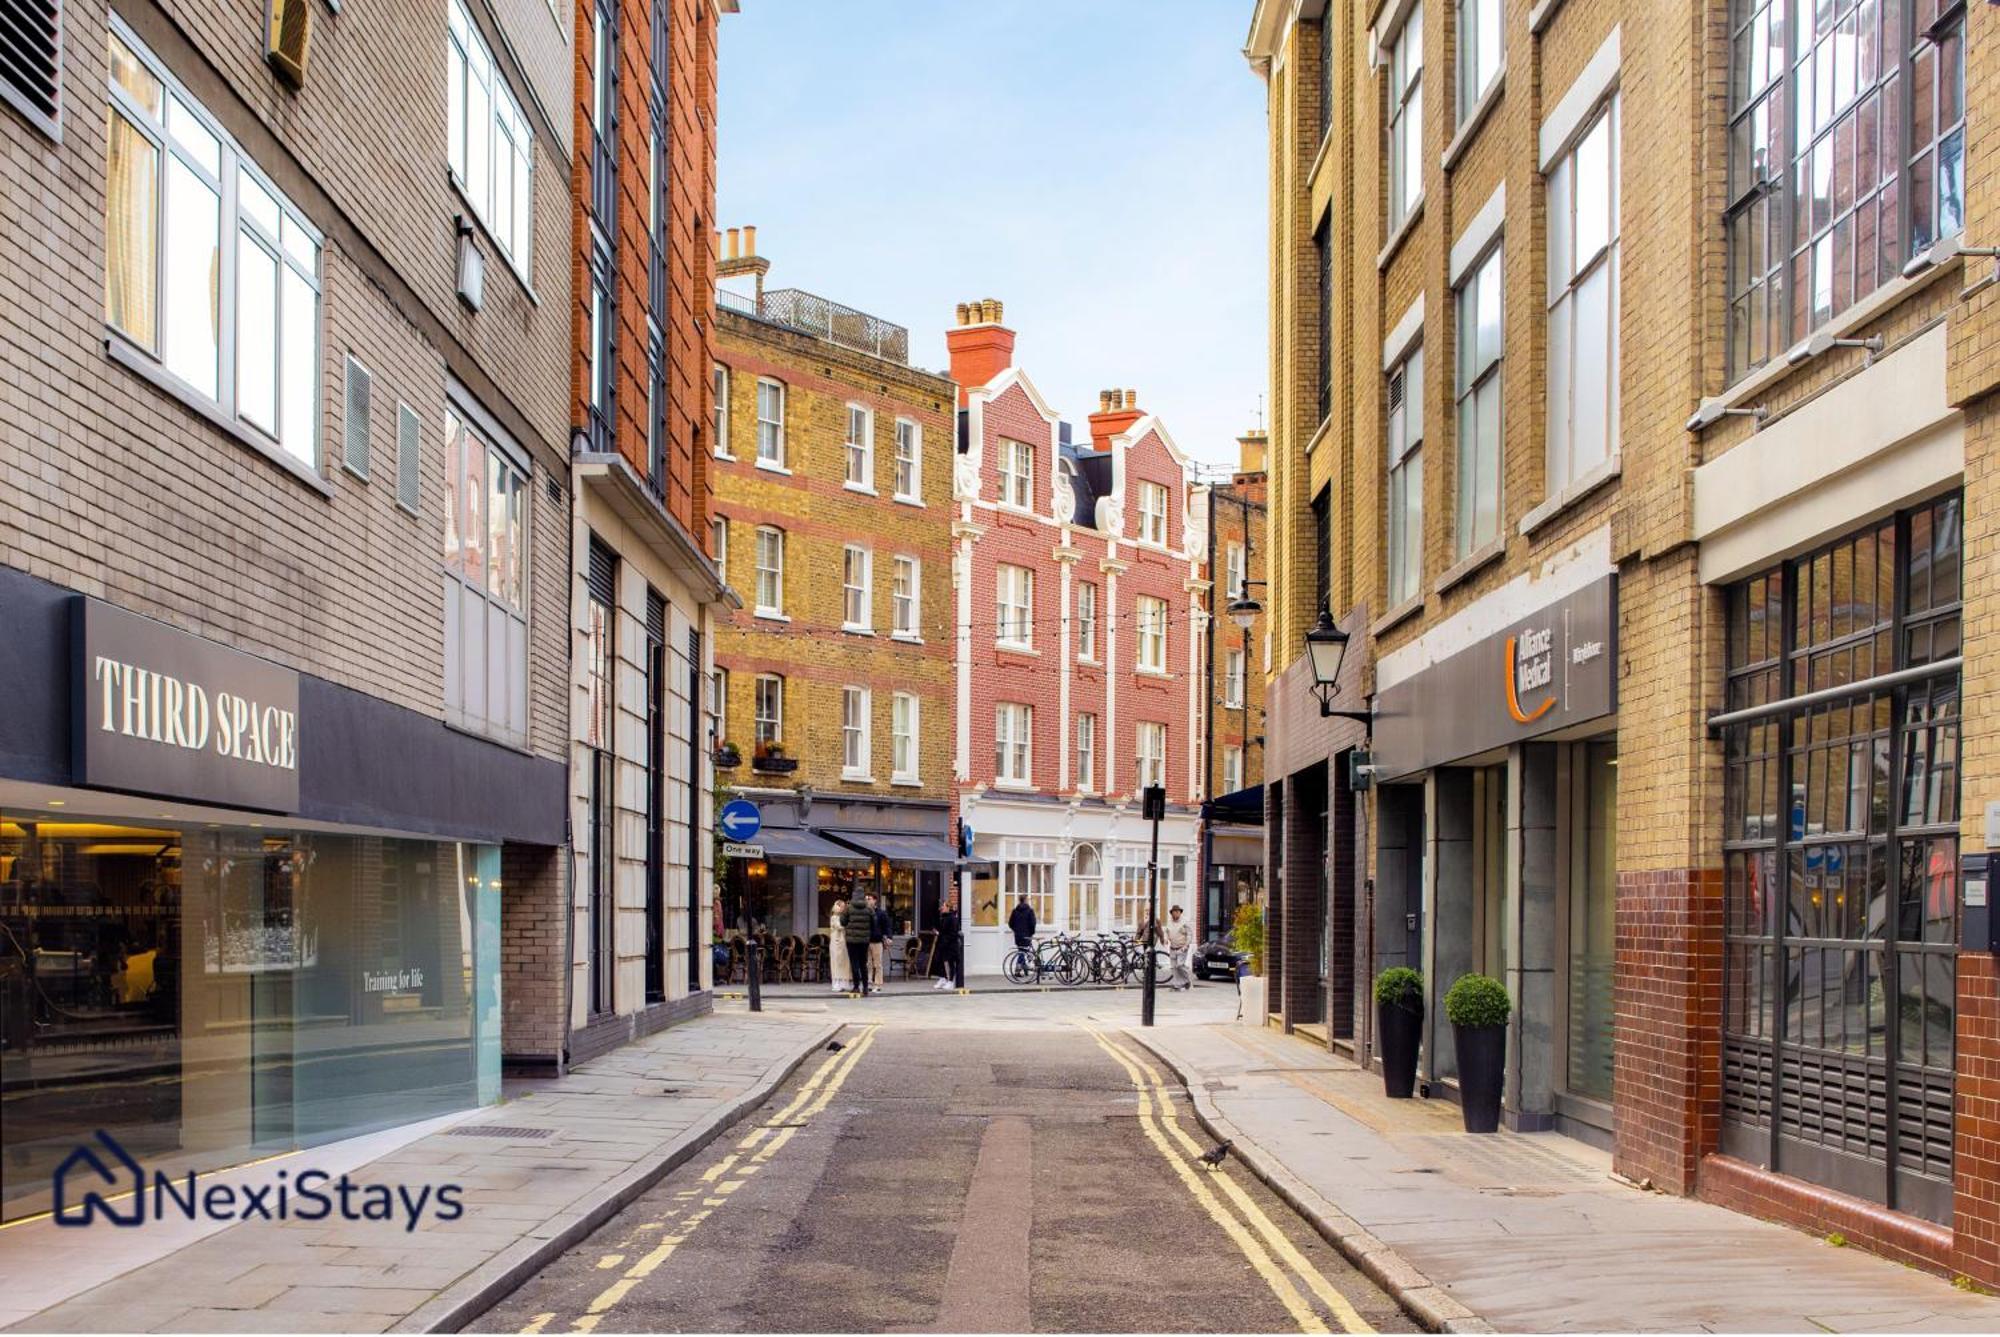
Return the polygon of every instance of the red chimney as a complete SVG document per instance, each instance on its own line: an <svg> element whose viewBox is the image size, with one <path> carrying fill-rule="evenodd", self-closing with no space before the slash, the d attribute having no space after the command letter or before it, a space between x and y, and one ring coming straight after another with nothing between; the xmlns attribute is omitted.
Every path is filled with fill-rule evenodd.
<svg viewBox="0 0 2000 1337"><path fill-rule="evenodd" d="M1144 415L1139 408L1135 389L1113 390L1100 391L1100 410L1089 415L1088 421L1093 450L1106 450L1111 439L1123 432Z"/></svg>
<svg viewBox="0 0 2000 1337"><path fill-rule="evenodd" d="M951 377L960 385L959 404L967 403L967 390L985 385L1012 366L1016 333L1000 324L1004 314L1003 302L990 298L958 305L956 309L957 326L946 331Z"/></svg>

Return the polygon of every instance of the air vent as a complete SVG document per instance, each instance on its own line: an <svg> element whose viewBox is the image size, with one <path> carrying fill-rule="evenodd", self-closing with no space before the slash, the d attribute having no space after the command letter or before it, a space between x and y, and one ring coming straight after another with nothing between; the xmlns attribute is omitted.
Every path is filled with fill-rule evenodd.
<svg viewBox="0 0 2000 1337"><path fill-rule="evenodd" d="M282 80L295 89L302 85L306 75L312 24L312 0L270 0L267 59ZM1 5L11 0L0 0Z"/></svg>
<svg viewBox="0 0 2000 1337"><path fill-rule="evenodd" d="M61 0L0 0L0 96L52 137L59 133L59 100L61 27Z"/></svg>
<svg viewBox="0 0 2000 1337"><path fill-rule="evenodd" d="M344 465L351 471L365 479L369 471L371 374L351 355L346 359Z"/></svg>
<svg viewBox="0 0 2000 1337"><path fill-rule="evenodd" d="M419 508L420 460L421 437L419 416L408 404L398 404L397 501L407 510L414 514Z"/></svg>

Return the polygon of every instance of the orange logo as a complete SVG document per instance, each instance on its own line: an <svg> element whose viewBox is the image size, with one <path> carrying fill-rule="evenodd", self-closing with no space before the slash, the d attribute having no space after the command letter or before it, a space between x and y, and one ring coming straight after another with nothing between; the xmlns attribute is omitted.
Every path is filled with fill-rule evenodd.
<svg viewBox="0 0 2000 1337"><path fill-rule="evenodd" d="M1507 705L1511 719L1520 724L1534 723L1554 708L1557 699L1552 695L1530 711L1523 711L1519 697L1519 688L1525 676L1530 687L1550 685L1552 676L1551 631L1527 632L1525 642L1512 635L1506 639L1504 667Z"/></svg>

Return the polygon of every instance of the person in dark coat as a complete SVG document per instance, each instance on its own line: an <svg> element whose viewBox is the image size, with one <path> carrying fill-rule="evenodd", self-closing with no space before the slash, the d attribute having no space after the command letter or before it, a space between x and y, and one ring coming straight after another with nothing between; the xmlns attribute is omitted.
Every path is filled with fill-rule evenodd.
<svg viewBox="0 0 2000 1337"><path fill-rule="evenodd" d="M940 990L953 987L963 988L962 923L955 897L945 900L938 919L933 968L938 975L934 988Z"/></svg>
<svg viewBox="0 0 2000 1337"><path fill-rule="evenodd" d="M1027 895L1023 894L1009 918L1008 924L1015 937L1017 946L1023 949L1031 949L1038 922Z"/></svg>
<svg viewBox="0 0 2000 1337"><path fill-rule="evenodd" d="M892 932L892 924L889 916L876 895L871 894L866 898L870 920L869 962L870 970L870 981L875 989L880 990L885 982L887 944Z"/></svg>
<svg viewBox="0 0 2000 1337"><path fill-rule="evenodd" d="M844 921L844 934L850 965L852 989L865 997L869 990L869 971L870 940L874 930L873 920L863 904L851 900Z"/></svg>

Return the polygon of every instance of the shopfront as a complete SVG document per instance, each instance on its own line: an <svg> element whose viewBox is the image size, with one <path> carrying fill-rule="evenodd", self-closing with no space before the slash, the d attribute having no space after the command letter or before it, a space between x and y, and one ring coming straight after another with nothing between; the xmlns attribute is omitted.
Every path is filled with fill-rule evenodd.
<svg viewBox="0 0 2000 1337"><path fill-rule="evenodd" d="M149 1172L212 1169L498 1099L503 1053L501 935L504 851L518 835L560 840L562 766L454 735L435 721L110 606L9 573L0 584L0 615L13 630L10 722L0 725L0 1216L10 1220L48 1208L54 1166L99 1130L112 1134ZM473 802L479 775L504 788L490 807Z"/></svg>
<svg viewBox="0 0 2000 1337"><path fill-rule="evenodd" d="M1195 918L1201 939L1230 937L1238 911L1243 907L1263 904L1265 845L1263 786L1259 785L1219 797L1203 806L1205 879L1199 912Z"/></svg>
<svg viewBox="0 0 2000 1337"><path fill-rule="evenodd" d="M1446 1095L1456 1090L1455 1046L1442 998L1459 976L1477 972L1501 980L1513 1001L1506 1095L1509 1122L1523 1129L1557 1128L1607 1145L1611 1130L1613 912L1616 892L1615 578L1604 565L1578 563L1537 584L1491 597L1381 660L1374 721L1377 959L1408 941L1410 963L1424 971L1428 995L1422 1072Z"/></svg>

